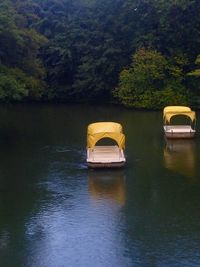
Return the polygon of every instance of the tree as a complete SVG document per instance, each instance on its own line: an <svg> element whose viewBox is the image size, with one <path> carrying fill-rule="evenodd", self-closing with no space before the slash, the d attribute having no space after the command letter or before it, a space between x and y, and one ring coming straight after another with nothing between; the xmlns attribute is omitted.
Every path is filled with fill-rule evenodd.
<svg viewBox="0 0 200 267"><path fill-rule="evenodd" d="M182 71L179 66L174 65L165 57L160 53L156 51L142 48L137 51L133 56L133 60L131 66L127 69L123 70L120 75L119 85L117 89L114 91L114 95L118 98L120 102L127 106L131 107L142 108L162 108L167 105L186 104L187 102L187 92L182 82L183 80L183 75Z"/></svg>
<svg viewBox="0 0 200 267"><path fill-rule="evenodd" d="M11 100L22 100L23 98L28 96L33 99L38 99L42 94L42 88L45 89L45 84L43 80L45 76L45 71L42 62L39 58L40 49L47 41L47 39L33 29L28 28L28 24L24 22L27 20L22 13L18 13L17 7L19 8L19 1L15 1L3 0L0 4L0 65L1 100L5 99L6 101ZM19 23L23 21L24 23Z"/></svg>
<svg viewBox="0 0 200 267"><path fill-rule="evenodd" d="M1 0L0 7L0 64L12 69L19 69L33 81L40 81L39 91L34 84L30 92L29 97L37 96L64 101L98 101L103 102L113 100L112 90L118 85L119 75L123 69L131 64L131 56L145 46L150 51L158 51L162 57L155 58L155 66L149 64L149 76L148 80L152 81L152 75L162 75L154 80L150 84L154 90L148 87L147 80L138 82L134 80L140 95L150 93L161 90L157 88L171 88L172 92L177 92L177 86L185 95L185 86L189 88L190 93L199 94L195 88L197 85L194 76L185 75L194 69L194 61L199 53L200 41L199 29L200 25L200 1L196 0L172 0L166 1L158 0L36 0ZM160 70L154 67L160 63L162 67ZM137 74L138 79L141 78L142 72ZM143 106L150 106L155 104L143 104ZM148 95L146 99L154 99ZM138 71L134 66L134 71Z"/></svg>

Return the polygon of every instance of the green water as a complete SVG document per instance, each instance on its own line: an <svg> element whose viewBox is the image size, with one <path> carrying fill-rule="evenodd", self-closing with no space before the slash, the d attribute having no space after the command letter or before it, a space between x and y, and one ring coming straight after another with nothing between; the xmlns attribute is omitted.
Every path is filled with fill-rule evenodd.
<svg viewBox="0 0 200 267"><path fill-rule="evenodd" d="M108 267L143 267L178 266L176 267L200 266L200 168L199 164L200 152L200 136L191 141L164 142L162 128L162 112L151 112L133 111L118 107L66 105L35 105L25 106L0 106L0 267ZM97 121L116 121L122 123L126 136L126 150L127 164L124 169L102 171L88 170L85 163L86 153L86 128L88 124Z"/></svg>

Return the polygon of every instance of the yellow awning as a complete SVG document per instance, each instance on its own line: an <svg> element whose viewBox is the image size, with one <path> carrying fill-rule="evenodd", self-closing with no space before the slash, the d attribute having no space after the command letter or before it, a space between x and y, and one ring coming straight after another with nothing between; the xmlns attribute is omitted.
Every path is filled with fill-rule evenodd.
<svg viewBox="0 0 200 267"><path fill-rule="evenodd" d="M88 126L87 139L87 147L90 148L94 148L95 144L100 140L104 138L109 138L115 140L120 148L125 148L125 136L122 131L122 127L119 123L109 122L99 122L97 123L93 123Z"/></svg>
<svg viewBox="0 0 200 267"><path fill-rule="evenodd" d="M190 118L192 122L196 119L196 115L194 111L192 111L189 107L183 106L167 106L169 107L165 107L163 111L163 115L164 123L170 123L171 118L175 116L180 116L180 115L189 117Z"/></svg>
<svg viewBox="0 0 200 267"><path fill-rule="evenodd" d="M163 116L166 116L164 115L168 112L186 112L191 111L191 108L190 108L186 106L168 106L164 108L163 112Z"/></svg>

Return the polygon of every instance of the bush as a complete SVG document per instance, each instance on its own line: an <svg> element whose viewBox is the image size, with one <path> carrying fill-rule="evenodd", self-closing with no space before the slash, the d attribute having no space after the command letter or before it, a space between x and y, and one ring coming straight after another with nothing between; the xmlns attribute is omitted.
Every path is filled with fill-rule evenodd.
<svg viewBox="0 0 200 267"><path fill-rule="evenodd" d="M22 71L18 69L12 69L2 66L0 66L0 100L3 101L19 101L25 99L23 98L37 99L41 98L42 95L45 87L45 84L38 80L30 76L28 76Z"/></svg>
<svg viewBox="0 0 200 267"><path fill-rule="evenodd" d="M28 90L25 89L25 85L19 82L13 77L10 75L1 75L0 80L0 100L3 101L15 100L15 101L23 99L24 97L28 95Z"/></svg>
<svg viewBox="0 0 200 267"><path fill-rule="evenodd" d="M118 98L120 102L126 106L140 108L148 108L155 109L162 108L167 105L186 105L188 102L188 94L186 89L182 82L183 78L182 70L179 65L174 65L168 61L165 57L158 52L150 50L140 49L134 54L132 63L130 68L123 70L120 75L119 84L118 88L114 91L114 95Z"/></svg>

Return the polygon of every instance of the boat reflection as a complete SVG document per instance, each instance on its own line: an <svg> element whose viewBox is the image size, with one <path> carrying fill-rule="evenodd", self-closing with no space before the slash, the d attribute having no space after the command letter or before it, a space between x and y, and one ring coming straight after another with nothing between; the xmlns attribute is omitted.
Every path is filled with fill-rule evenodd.
<svg viewBox="0 0 200 267"><path fill-rule="evenodd" d="M179 173L190 178L196 177L195 176L196 162L194 141L192 140L187 140L181 139L179 140L166 140L166 144L164 150L164 163L166 168L168 169Z"/></svg>
<svg viewBox="0 0 200 267"><path fill-rule="evenodd" d="M118 205L122 206L125 204L126 198L126 189L125 176L123 171L119 170L92 170L90 171L89 172L89 191L93 198L98 199L110 199L115 201Z"/></svg>

